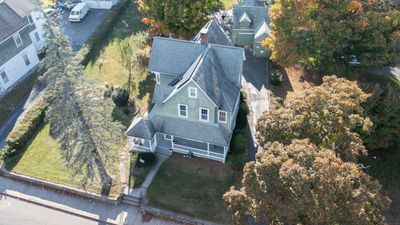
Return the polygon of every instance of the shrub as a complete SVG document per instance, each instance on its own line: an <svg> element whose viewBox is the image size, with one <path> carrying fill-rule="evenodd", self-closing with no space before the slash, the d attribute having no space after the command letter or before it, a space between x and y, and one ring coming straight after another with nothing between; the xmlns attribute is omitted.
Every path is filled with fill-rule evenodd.
<svg viewBox="0 0 400 225"><path fill-rule="evenodd" d="M113 101L116 106L123 106L127 105L129 98L129 92L127 90L119 88L118 88L112 93L111 97Z"/></svg>
<svg viewBox="0 0 400 225"><path fill-rule="evenodd" d="M137 158L137 160L138 160L136 165L138 165L140 167L146 167L152 165L155 160L155 155L154 153L140 152ZM141 160L145 161L142 163L139 161Z"/></svg>
<svg viewBox="0 0 400 225"><path fill-rule="evenodd" d="M277 86L278 84L279 86L282 81L282 76L283 76L281 71L277 70L273 70L270 75L270 83Z"/></svg>
<svg viewBox="0 0 400 225"><path fill-rule="evenodd" d="M234 153L244 153L246 149L246 140L245 136L241 134L238 134L234 136L231 142L231 149L233 152Z"/></svg>
<svg viewBox="0 0 400 225"><path fill-rule="evenodd" d="M238 171L242 171L246 163L247 162L244 154L233 154L228 156L227 163L232 169Z"/></svg>
<svg viewBox="0 0 400 225"><path fill-rule="evenodd" d="M40 126L43 124L47 107L47 106L42 100L35 105L26 113L24 117L19 123L12 131L7 138L6 145L3 149L3 151L1 155L1 159L5 160L6 159L13 156L21 150L29 141L33 136Z"/></svg>

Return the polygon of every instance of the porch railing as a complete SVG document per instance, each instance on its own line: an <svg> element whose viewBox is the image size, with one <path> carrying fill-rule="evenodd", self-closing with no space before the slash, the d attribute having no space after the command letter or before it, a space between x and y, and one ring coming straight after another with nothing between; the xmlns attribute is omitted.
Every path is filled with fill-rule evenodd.
<svg viewBox="0 0 400 225"><path fill-rule="evenodd" d="M173 147L174 151L175 151L186 154L190 152L191 152L196 156L209 158L224 162L225 158L225 155L220 153L213 152L211 151L198 149L186 146L183 146L178 144L174 144Z"/></svg>

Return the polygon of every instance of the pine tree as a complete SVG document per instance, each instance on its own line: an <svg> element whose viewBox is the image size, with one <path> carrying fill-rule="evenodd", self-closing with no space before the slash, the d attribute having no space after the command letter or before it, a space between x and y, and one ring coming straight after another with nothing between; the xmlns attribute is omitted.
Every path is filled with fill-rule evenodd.
<svg viewBox="0 0 400 225"><path fill-rule="evenodd" d="M91 81L87 80L79 60L72 53L72 49L68 40L60 31L55 22L49 21L45 26L47 40L46 47L46 56L43 62L42 66L46 69L46 73L42 77L48 84L45 100L49 106L46 115L51 127L52 134L56 136L61 146L61 152L65 160L67 168L73 170L72 177L83 173L82 185L85 185L88 181L96 178L96 169L100 178L101 186L101 193L107 195L111 189L112 179L108 174L108 170L116 159L111 151L112 147L119 143L123 140L123 133L122 126L111 118L111 113L113 105L110 99L102 99Z"/></svg>

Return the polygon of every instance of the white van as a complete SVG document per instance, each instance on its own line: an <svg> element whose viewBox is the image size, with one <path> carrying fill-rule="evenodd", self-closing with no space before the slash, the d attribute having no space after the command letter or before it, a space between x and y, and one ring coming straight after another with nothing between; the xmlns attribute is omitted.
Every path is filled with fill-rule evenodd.
<svg viewBox="0 0 400 225"><path fill-rule="evenodd" d="M81 22L85 16L86 16L89 11L89 8L87 4L85 3L79 3L71 10L69 18L70 23L71 22Z"/></svg>

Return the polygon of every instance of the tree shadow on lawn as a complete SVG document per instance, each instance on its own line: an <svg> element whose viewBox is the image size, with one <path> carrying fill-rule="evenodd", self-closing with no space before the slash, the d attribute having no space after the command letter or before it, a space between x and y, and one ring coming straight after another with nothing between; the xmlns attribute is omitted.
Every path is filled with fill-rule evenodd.
<svg viewBox="0 0 400 225"><path fill-rule="evenodd" d="M146 73L146 77L145 79L140 81L137 86L138 86L138 93L136 97L140 100L142 100L145 96L149 95L148 101L147 104L147 109L140 109L149 111L151 109L152 103L153 94L155 86L155 78L152 74Z"/></svg>

